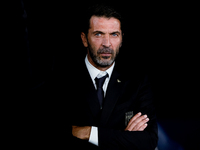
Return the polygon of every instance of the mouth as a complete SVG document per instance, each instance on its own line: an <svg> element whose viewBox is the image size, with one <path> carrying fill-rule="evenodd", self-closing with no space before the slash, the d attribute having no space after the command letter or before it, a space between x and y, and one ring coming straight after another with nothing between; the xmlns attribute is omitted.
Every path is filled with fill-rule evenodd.
<svg viewBox="0 0 200 150"><path fill-rule="evenodd" d="M109 53L101 53L99 54L103 57L109 57L113 54Z"/></svg>

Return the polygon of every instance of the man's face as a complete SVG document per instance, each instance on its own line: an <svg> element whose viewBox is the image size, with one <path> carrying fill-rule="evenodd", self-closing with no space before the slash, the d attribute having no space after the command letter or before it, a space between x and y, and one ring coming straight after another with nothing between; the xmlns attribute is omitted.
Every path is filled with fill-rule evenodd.
<svg viewBox="0 0 200 150"><path fill-rule="evenodd" d="M102 17L92 16L90 20L90 27L88 31L88 35L86 39L84 32L81 35L84 46L88 48L88 58L90 62L91 63L98 68L99 67L106 67L111 66L115 59L117 55L122 44L122 36L121 25L119 20L115 18L108 18Z"/></svg>

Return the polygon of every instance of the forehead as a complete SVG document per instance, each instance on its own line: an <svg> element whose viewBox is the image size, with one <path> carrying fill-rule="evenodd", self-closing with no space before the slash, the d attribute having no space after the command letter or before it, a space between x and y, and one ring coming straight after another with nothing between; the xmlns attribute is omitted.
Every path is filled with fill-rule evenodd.
<svg viewBox="0 0 200 150"><path fill-rule="evenodd" d="M103 17L92 16L90 20L90 29L96 31L94 30L103 31L105 30L106 31L110 30L109 31L115 30L116 31L120 31L121 29L120 27L121 25L119 20L113 17L109 18Z"/></svg>

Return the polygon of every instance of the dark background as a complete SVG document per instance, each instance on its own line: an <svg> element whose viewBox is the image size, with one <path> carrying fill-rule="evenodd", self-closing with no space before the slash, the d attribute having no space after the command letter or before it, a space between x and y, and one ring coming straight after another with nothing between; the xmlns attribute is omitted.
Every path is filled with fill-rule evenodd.
<svg viewBox="0 0 200 150"><path fill-rule="evenodd" d="M122 2L124 3L115 4L122 14L125 22L124 33L123 46L117 61L122 62L120 66L130 68L130 72L137 71L144 71L149 74L152 84L155 96L155 100L158 122L164 129L170 138L186 148L194 145L196 138L195 134L199 132L200 121L199 114L199 57L198 52L199 48L197 38L197 13L196 4L166 2L153 3L137 2ZM80 30L84 11L90 3L88 2L71 3L42 1L44 2L39 2L24 0L13 2L14 5L8 5L8 11L11 12L8 17L12 22L9 44L9 48L13 50L14 57L10 58L10 62L13 67L9 69L8 88L10 93L18 93L19 99L12 104L23 105L22 114L28 112L36 123L37 119L32 111L36 109L41 111L47 103L52 103L51 98L52 92L47 92L48 86L53 86L57 79L62 77L62 74L77 66L76 60L85 55L85 50L82 45L80 37ZM44 91L49 94L44 95ZM49 115L46 111L44 115ZM189 143L194 139L194 143ZM35 109L28 109L33 107Z"/></svg>

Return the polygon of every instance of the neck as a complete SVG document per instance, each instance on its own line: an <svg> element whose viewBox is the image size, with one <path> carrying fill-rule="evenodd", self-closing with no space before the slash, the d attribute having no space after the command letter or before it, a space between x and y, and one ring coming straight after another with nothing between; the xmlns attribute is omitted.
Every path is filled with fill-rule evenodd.
<svg viewBox="0 0 200 150"><path fill-rule="evenodd" d="M112 66L114 62L110 65L108 66L103 67L98 65L95 63L94 62L90 56L91 55L87 54L88 61L96 68L102 71L106 71L108 69Z"/></svg>

